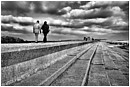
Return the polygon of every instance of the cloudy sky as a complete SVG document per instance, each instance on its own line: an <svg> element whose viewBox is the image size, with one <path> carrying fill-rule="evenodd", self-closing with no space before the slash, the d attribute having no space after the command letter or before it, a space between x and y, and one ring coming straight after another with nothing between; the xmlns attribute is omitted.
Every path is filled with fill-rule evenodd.
<svg viewBox="0 0 130 87"><path fill-rule="evenodd" d="M32 32L32 28L33 24L38 20L40 20L40 24L42 25L44 21L47 21L50 26L51 31L48 35L48 39L50 40L54 40L75 39L83 39L84 36L88 37L89 36L94 38L98 38L114 40L128 40L129 38L129 2L127 1L1 1L1 35L19 37L25 40L34 40L34 35ZM42 40L43 35L41 34L38 40Z"/></svg>

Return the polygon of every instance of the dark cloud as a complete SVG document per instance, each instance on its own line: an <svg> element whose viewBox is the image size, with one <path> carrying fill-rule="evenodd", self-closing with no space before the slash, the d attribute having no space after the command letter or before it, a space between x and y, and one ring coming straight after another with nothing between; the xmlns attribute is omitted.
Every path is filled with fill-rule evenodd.
<svg viewBox="0 0 130 87"><path fill-rule="evenodd" d="M19 25L26 26L33 25L34 23L34 19L30 17L15 17L11 15L7 15L5 16L1 16L1 22L4 23L12 23L10 22L21 24Z"/></svg>
<svg viewBox="0 0 130 87"><path fill-rule="evenodd" d="M107 28L105 29L109 28L114 30L118 30L122 29L118 27L123 27L128 26L128 23L125 21L120 17L109 17L107 18L100 18L86 19L71 19L68 21L58 20L54 19L50 20L49 25L52 26L64 28L74 28L72 29L84 28L86 25L86 27L90 27L94 25L98 26L99 29L99 27L102 28Z"/></svg>
<svg viewBox="0 0 130 87"><path fill-rule="evenodd" d="M34 12L38 12L38 13L48 13L48 14L54 14L54 15L62 15L62 14L65 14L67 12L63 10L60 9L64 8L66 6L66 2L65 1L62 1L62 2L61 1L34 1L34 2L32 2L33 5L34 6ZM59 11L60 10L60 11Z"/></svg>
<svg viewBox="0 0 130 87"><path fill-rule="evenodd" d="M129 2L125 3L124 5L120 6L123 10L124 11L125 11L127 15L129 12Z"/></svg>
<svg viewBox="0 0 130 87"><path fill-rule="evenodd" d="M2 1L1 4L1 14L3 15L7 15L11 14L15 16L22 15L20 16L26 15L26 13L30 12L30 2L26 1Z"/></svg>
<svg viewBox="0 0 130 87"><path fill-rule="evenodd" d="M28 13L32 11L38 13L45 13L58 15L65 14L65 12L63 11L59 12L59 10L63 8L65 6L65 2L59 2L47 1L43 2L45 1L2 1L1 7L2 15L8 15L10 14L16 16L26 16L27 14Z"/></svg>
<svg viewBox="0 0 130 87"><path fill-rule="evenodd" d="M32 32L27 31L26 28L14 27L12 25L8 24L2 24L1 27L1 31L6 31L15 33L19 33L28 34Z"/></svg>
<svg viewBox="0 0 130 87"><path fill-rule="evenodd" d="M64 28L82 28L83 27L83 23L78 22L80 21L75 21L71 20L73 21L69 20L71 21L62 20L54 19L50 19L49 21L49 25L52 26Z"/></svg>
<svg viewBox="0 0 130 87"><path fill-rule="evenodd" d="M126 5L121 6L122 10L125 12L126 16L124 16L124 21L125 19L128 23L129 21L129 2L125 4Z"/></svg>
<svg viewBox="0 0 130 87"><path fill-rule="evenodd" d="M104 9L104 10L109 8L109 9L113 14L110 16L122 16L124 20L129 21L128 18L129 20L129 1L90 1L92 2L88 2L86 5L82 5L79 7L85 10L98 9Z"/></svg>
<svg viewBox="0 0 130 87"><path fill-rule="evenodd" d="M87 19L96 18L106 18L112 16L113 13L111 11L103 9L100 10L96 12L95 10L93 11L91 11L93 12L89 14L83 17L86 19L87 17Z"/></svg>
<svg viewBox="0 0 130 87"><path fill-rule="evenodd" d="M90 2L89 2L85 5L80 6L80 8L89 9L101 8L105 8L109 6L113 6L111 7L116 6L117 6L121 7L126 5L130 2L126 1L92 1Z"/></svg>
<svg viewBox="0 0 130 87"><path fill-rule="evenodd" d="M56 15L61 15L66 14L66 11L61 9L63 9L63 8L68 6L72 8L72 9L79 8L80 5L83 5L87 3L88 2L82 1L2 1L1 3L1 7L2 15L11 15L11 14L15 16L26 16L27 14L28 13L33 11L35 13L46 13Z"/></svg>
<svg viewBox="0 0 130 87"><path fill-rule="evenodd" d="M107 3L105 0L104 2L98 1L98 2L88 2L86 5L80 6L80 8L84 8L84 9L73 9L70 12L67 12L67 14L63 15L63 17L65 17L65 18L69 18L69 19L93 19L93 18L107 18L107 17L112 17L112 16L115 16L115 17L119 16L122 17L124 20L128 21L129 15L128 14L129 14L129 3L127 1L124 1L124 2L123 1L120 2L120 1L118 2L115 1L115 2L108 1ZM99 6L99 8L96 8L94 6ZM94 8L92 8L93 6ZM104 6L106 6L104 7ZM88 9L89 8L89 9Z"/></svg>
<svg viewBox="0 0 130 87"><path fill-rule="evenodd" d="M72 19L85 19L98 18L104 18L109 17L113 15L113 12L111 10L107 9L97 9L85 10L79 9L76 9L72 10L68 13L65 15L62 16L65 17Z"/></svg>
<svg viewBox="0 0 130 87"><path fill-rule="evenodd" d="M52 23L54 24L50 24L50 26L60 27L64 28L62 27L67 28L82 28L83 26L83 24L77 23L73 23L65 25L60 24L56 24Z"/></svg>
<svg viewBox="0 0 130 87"><path fill-rule="evenodd" d="M91 19L84 21L84 26L90 27L94 25L100 28L108 29L117 30L122 30L127 31L128 29L129 24L120 17L108 17L110 18L102 19Z"/></svg>
<svg viewBox="0 0 130 87"><path fill-rule="evenodd" d="M121 7L126 14L128 13L128 7L129 2L109 2L111 1L106 2L106 1L102 3L100 1L96 2L94 2L94 5L92 2L84 1L2 1L1 4L1 12L2 10L1 14L3 15L7 15L22 16L26 16L27 14L28 13L33 11L35 13L46 13L56 15L63 15L67 13L67 11L62 8L69 7L71 8L71 10L79 9L79 7L82 8L90 8L89 10L95 9L95 6L99 6L98 10L99 8L102 9L98 12L95 10L94 10L89 14L87 14L83 15L83 13L80 17L80 15L76 16L72 15L71 18L97 18L95 17L103 18L108 17L112 15L112 12L107 9L105 9L109 6L117 6ZM106 6L105 7L105 8L102 7Z"/></svg>
<svg viewBox="0 0 130 87"><path fill-rule="evenodd" d="M22 26L29 26L35 24L32 22L20 22L18 23Z"/></svg>
<svg viewBox="0 0 130 87"><path fill-rule="evenodd" d="M51 14L60 15L66 14L67 11L63 10L63 8L67 7L71 7L72 9L79 8L80 5L83 5L87 3L87 1L80 1L82 2L78 1L49 1L45 2L47 1L44 2L40 1L42 2L37 1L39 2L34 1L36 2L33 2L34 6L34 11L36 12L47 13Z"/></svg>
<svg viewBox="0 0 130 87"><path fill-rule="evenodd" d="M71 7L73 9L78 9L81 5L85 5L88 1L68 1L67 0L66 5Z"/></svg>

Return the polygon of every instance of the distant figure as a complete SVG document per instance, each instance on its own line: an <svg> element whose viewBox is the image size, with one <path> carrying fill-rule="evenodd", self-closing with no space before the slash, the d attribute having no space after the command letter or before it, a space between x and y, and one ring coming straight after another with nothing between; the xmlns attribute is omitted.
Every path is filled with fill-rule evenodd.
<svg viewBox="0 0 130 87"><path fill-rule="evenodd" d="M86 41L86 37L84 37L85 42Z"/></svg>
<svg viewBox="0 0 130 87"><path fill-rule="evenodd" d="M41 28L39 23L39 19L34 25L33 28L33 32L35 35L35 42L38 43L38 36L40 32L41 34Z"/></svg>
<svg viewBox="0 0 130 87"><path fill-rule="evenodd" d="M92 41L94 41L94 38L92 38Z"/></svg>
<svg viewBox="0 0 130 87"><path fill-rule="evenodd" d="M49 31L49 26L46 21L45 21L41 28L43 31L44 36L43 41L43 42L47 42L47 34L48 34L50 30Z"/></svg>

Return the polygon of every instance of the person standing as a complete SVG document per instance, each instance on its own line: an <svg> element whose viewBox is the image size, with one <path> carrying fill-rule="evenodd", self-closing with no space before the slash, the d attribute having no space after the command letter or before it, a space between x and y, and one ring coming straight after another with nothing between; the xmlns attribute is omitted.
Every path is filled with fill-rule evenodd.
<svg viewBox="0 0 130 87"><path fill-rule="evenodd" d="M37 21L33 26L33 32L35 35L35 42L38 43L38 36L40 32L41 34L41 28L39 22L39 20L37 20Z"/></svg>
<svg viewBox="0 0 130 87"><path fill-rule="evenodd" d="M43 31L44 36L43 41L43 42L47 42L47 34L48 34L50 30L49 31L49 26L46 21L45 21L41 28Z"/></svg>

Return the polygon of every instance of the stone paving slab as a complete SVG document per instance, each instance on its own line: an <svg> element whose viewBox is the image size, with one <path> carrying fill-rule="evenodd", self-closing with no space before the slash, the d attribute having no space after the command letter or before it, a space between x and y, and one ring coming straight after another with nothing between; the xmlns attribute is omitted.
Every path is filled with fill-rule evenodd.
<svg viewBox="0 0 130 87"><path fill-rule="evenodd" d="M106 75L105 67L104 66L103 55L101 46L98 46L96 53L93 59L89 74L88 85L89 86L110 86L109 82Z"/></svg>

